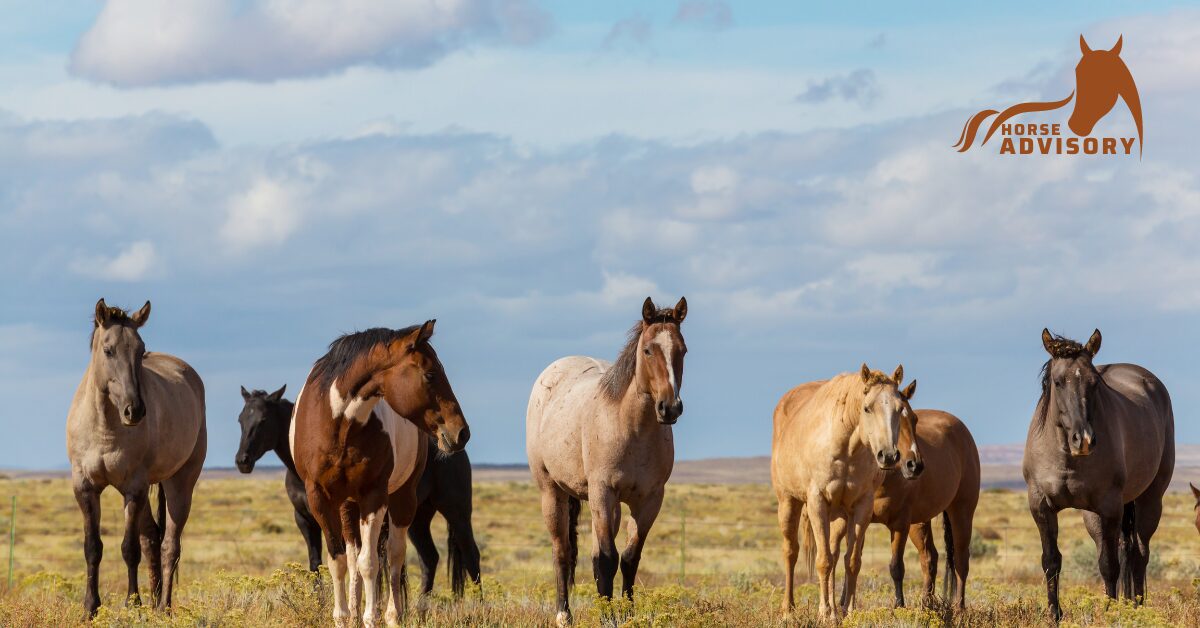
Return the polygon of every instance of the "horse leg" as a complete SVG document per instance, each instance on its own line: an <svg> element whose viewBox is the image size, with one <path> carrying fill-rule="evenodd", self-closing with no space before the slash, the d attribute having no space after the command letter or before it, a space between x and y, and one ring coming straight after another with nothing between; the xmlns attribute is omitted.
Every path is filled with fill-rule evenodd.
<svg viewBox="0 0 1200 628"><path fill-rule="evenodd" d="M171 608L176 575L181 554L181 537L190 514L194 487L199 477L206 450L206 433L202 430L192 458L173 476L160 484L166 504L166 519L162 550L162 574L163 594L158 603L159 610L167 610Z"/></svg>
<svg viewBox="0 0 1200 628"><path fill-rule="evenodd" d="M664 493L662 487L658 490L645 497L640 503L630 505L630 519L627 530L627 545L620 558L620 567L622 575L622 592L627 599L633 600L633 590L642 551L650 530L660 511Z"/></svg>
<svg viewBox="0 0 1200 628"><path fill-rule="evenodd" d="M162 595L162 573L161 550L163 534L163 524L165 524L165 500L160 485L158 499L160 509L159 522L155 520L150 502L148 498L142 508L139 523L139 537L142 555L147 564L150 584L151 605L156 606Z"/></svg>
<svg viewBox="0 0 1200 628"><path fill-rule="evenodd" d="M1062 613L1059 601L1059 578L1061 574L1062 556L1058 547L1058 512L1051 507L1044 499L1037 499L1032 492L1030 498L1030 507L1031 513L1038 528L1042 547L1042 566L1045 576L1047 588L1047 597L1049 610L1056 623L1061 620Z"/></svg>
<svg viewBox="0 0 1200 628"><path fill-rule="evenodd" d="M895 529L891 530L891 561L889 568L894 587L894 607L905 607L903 583L905 573L904 552L908 537L908 525L900 525Z"/></svg>
<svg viewBox="0 0 1200 628"><path fill-rule="evenodd" d="M1117 585L1120 568L1121 528L1121 508L1117 507L1115 513L1106 512L1102 515L1094 512L1086 511L1082 512L1085 527L1096 544L1098 551L1099 572L1104 583L1105 592L1108 597L1115 599L1117 595Z"/></svg>
<svg viewBox="0 0 1200 628"><path fill-rule="evenodd" d="M380 499L380 505L375 511L363 513L359 522L361 543L359 556L356 562L359 572L360 579L365 585L364 605L362 620L364 628L376 628L380 614L378 600L379 589L376 585L376 579L379 573L379 556L378 551L380 532L386 515L387 505Z"/></svg>
<svg viewBox="0 0 1200 628"><path fill-rule="evenodd" d="M464 505L445 505L439 510L447 522L448 536L447 541L451 575L451 583L455 596L462 597L467 577L477 587L481 587L480 560L480 553L475 540L471 520L471 506L469 502Z"/></svg>
<svg viewBox="0 0 1200 628"><path fill-rule="evenodd" d="M285 477L285 488L294 509L294 520L307 546L309 570L316 573L322 561L321 546L321 528L309 509L306 491L303 482L295 472L289 471Z"/></svg>
<svg viewBox="0 0 1200 628"><path fill-rule="evenodd" d="M413 522L408 531L409 540L416 551L422 568L421 596L428 596L433 590L439 556L430 528L432 520L436 511L431 501L425 501L418 506Z"/></svg>
<svg viewBox="0 0 1200 628"><path fill-rule="evenodd" d="M954 549L953 555L954 565L947 565L947 569L953 569L957 584L954 603L960 610L965 608L965 586L969 571L970 553L970 542L973 532L973 523L974 509L952 503L948 514L951 525Z"/></svg>
<svg viewBox="0 0 1200 628"><path fill-rule="evenodd" d="M922 569L923 583L923 602L927 607L933 600L936 581L937 565L939 558L933 537L932 523L926 522L912 524L909 528L909 535L912 543L918 552Z"/></svg>
<svg viewBox="0 0 1200 628"><path fill-rule="evenodd" d="M363 584L358 564L360 558L361 540L358 524L361 517L361 512L357 502L345 501L339 510L339 516L341 520L341 527L346 546L347 580L347 603L349 614L348 621L353 622L353 618L360 613L362 596Z"/></svg>
<svg viewBox="0 0 1200 628"><path fill-rule="evenodd" d="M387 498L387 508L388 534L387 545L390 593L385 619L388 626L398 626L407 611L407 598L408 594L406 562L408 531L415 519L418 507L417 490L421 474L412 474L404 484Z"/></svg>
<svg viewBox="0 0 1200 628"><path fill-rule="evenodd" d="M556 622L559 627L571 624L572 618L569 603L570 588L573 583L573 567L576 548L572 542L568 522L569 496L548 478L540 477L536 475L541 493L541 507L544 523L550 535L556 580L556 603L557 609Z"/></svg>
<svg viewBox="0 0 1200 628"><path fill-rule="evenodd" d="M615 544L615 538L619 525L619 505L615 492L594 482L589 488L589 505L592 517L593 545L592 555L593 563L593 573L599 595L607 599L612 599L614 581L619 564L619 559ZM616 511L618 516L614 517Z"/></svg>
<svg viewBox="0 0 1200 628"><path fill-rule="evenodd" d="M103 552L103 545L100 534L100 519L101 509L99 496L104 487L97 487L89 480L76 477L74 483L74 493L84 519L84 551L86 563L86 586L84 597L85 618L90 619L95 616L100 604L98 589L98 574Z"/></svg>
<svg viewBox="0 0 1200 628"><path fill-rule="evenodd" d="M791 612L794 608L794 572L800 549L798 534L798 530L803 508L803 504L798 499L780 492L779 498L778 517L783 540L782 548L785 582L785 589L782 610L785 614Z"/></svg>
<svg viewBox="0 0 1200 628"><path fill-rule="evenodd" d="M847 612L853 609L855 604L857 580L861 569L862 554L866 538L867 529L871 521L873 501L873 492L863 498L856 504L850 517L847 522L847 536L846 585L842 611Z"/></svg>
<svg viewBox="0 0 1200 628"><path fill-rule="evenodd" d="M1144 494L1135 500L1135 522L1133 580L1133 590L1135 604L1143 604L1145 600L1146 573L1150 555L1149 551L1150 540L1156 531L1162 515L1162 495Z"/></svg>
<svg viewBox="0 0 1200 628"><path fill-rule="evenodd" d="M128 489L123 495L124 500L125 530L121 548L122 556L126 564L128 573L127 578L128 586L126 604L133 606L141 606L141 601L138 584L138 568L141 560L140 529L144 510L148 508L147 502L148 486L142 485Z"/></svg>
<svg viewBox="0 0 1200 628"><path fill-rule="evenodd" d="M833 592L832 571L836 559L831 550L830 527L830 508L821 495L815 491L810 493L805 505L813 538L815 557L815 566L818 576L821 595L819 607L820 616L835 619L836 612L833 600L834 596Z"/></svg>
<svg viewBox="0 0 1200 628"><path fill-rule="evenodd" d="M346 581L348 568L346 555L347 551L339 506L325 494L323 489L315 484L307 484L306 491L312 515L324 532L326 548L326 560L332 581L333 601L332 613L335 626L346 626L350 624L351 617L347 603Z"/></svg>

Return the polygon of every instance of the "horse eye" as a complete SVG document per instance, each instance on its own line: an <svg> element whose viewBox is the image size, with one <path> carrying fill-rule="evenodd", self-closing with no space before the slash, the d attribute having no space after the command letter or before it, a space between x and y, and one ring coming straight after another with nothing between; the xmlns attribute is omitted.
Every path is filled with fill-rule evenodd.
<svg viewBox="0 0 1200 628"><path fill-rule="evenodd" d="M433 373L431 372L426 372L423 376L425 381L428 382L432 382L434 377Z"/></svg>
<svg viewBox="0 0 1200 628"><path fill-rule="evenodd" d="M651 355L651 351L649 348L645 348L647 349L644 349L644 355L649 356Z"/></svg>
<svg viewBox="0 0 1200 628"><path fill-rule="evenodd" d="M110 347L106 347L103 349L105 356L110 357L114 355L113 349Z"/></svg>
<svg viewBox="0 0 1200 628"><path fill-rule="evenodd" d="M868 405L864 405L863 407L863 411L865 412L869 412L870 410L870 406Z"/></svg>

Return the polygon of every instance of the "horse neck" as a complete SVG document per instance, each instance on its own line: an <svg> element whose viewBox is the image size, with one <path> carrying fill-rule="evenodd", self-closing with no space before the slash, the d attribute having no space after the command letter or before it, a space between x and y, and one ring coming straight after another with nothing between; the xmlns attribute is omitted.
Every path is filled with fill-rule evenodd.
<svg viewBox="0 0 1200 628"><path fill-rule="evenodd" d="M637 378L636 374L631 380L624 394L618 402L617 413L618 421L631 432L638 432L646 429L659 427L652 396L639 390L637 384Z"/></svg>
<svg viewBox="0 0 1200 628"><path fill-rule="evenodd" d="M830 432L829 445L833 451L843 453L850 457L864 449L869 449L869 444L863 432L864 428L861 422L861 416L855 409L861 406L864 396L856 393L858 386L856 382L852 388L846 392L839 407L844 409L839 413L835 413L832 419L834 423Z"/></svg>
<svg viewBox="0 0 1200 628"><path fill-rule="evenodd" d="M85 414L87 422L102 429L112 432L118 432L122 426L115 408L111 406L107 397L95 383L91 363L84 376L86 389L83 402L92 411Z"/></svg>
<svg viewBox="0 0 1200 628"><path fill-rule="evenodd" d="M273 408L275 413L271 420L279 423L278 438L273 448L279 459L289 471L295 471L294 460L290 449L289 436L290 421L294 407L293 403L284 400L277 406Z"/></svg>

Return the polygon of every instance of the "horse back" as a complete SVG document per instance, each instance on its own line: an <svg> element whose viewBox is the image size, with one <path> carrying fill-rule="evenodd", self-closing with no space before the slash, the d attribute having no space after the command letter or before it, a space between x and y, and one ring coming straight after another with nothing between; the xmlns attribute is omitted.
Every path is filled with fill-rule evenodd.
<svg viewBox="0 0 1200 628"><path fill-rule="evenodd" d="M1164 384L1149 370L1136 364L1119 363L1099 366L1098 370L1107 386L1117 398L1115 403L1106 404L1105 421L1114 427L1121 440L1126 476L1126 497L1135 496L1151 485L1159 485L1164 491L1174 467L1174 426L1173 411L1169 394Z"/></svg>
<svg viewBox="0 0 1200 628"><path fill-rule="evenodd" d="M914 410L917 416L916 428L920 453L925 463L925 471L915 480L898 479L894 481L911 484L915 490L912 503L912 521L927 521L946 510L954 502L963 500L978 501L981 475L980 462L977 446L968 428L957 416L945 411L929 409ZM889 476L888 483L894 479Z"/></svg>

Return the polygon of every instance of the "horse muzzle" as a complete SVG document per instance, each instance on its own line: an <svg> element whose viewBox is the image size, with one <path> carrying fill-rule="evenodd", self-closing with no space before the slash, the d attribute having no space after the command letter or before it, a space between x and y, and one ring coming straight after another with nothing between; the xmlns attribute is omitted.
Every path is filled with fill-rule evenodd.
<svg viewBox="0 0 1200 628"><path fill-rule="evenodd" d="M659 401L656 405L656 417L659 423L665 425L673 425L677 422L683 411L683 404L681 399L677 398L673 402Z"/></svg>
<svg viewBox="0 0 1200 628"><path fill-rule="evenodd" d="M452 440L448 432L443 428L439 429L437 438L439 449L446 453L455 453L464 449L466 444L470 438L470 432L469 427L464 425L459 431L456 437Z"/></svg>
<svg viewBox="0 0 1200 628"><path fill-rule="evenodd" d="M905 461L901 468L901 473L904 478L909 480L914 479L921 475L925 467L925 466L922 460L910 459Z"/></svg>
<svg viewBox="0 0 1200 628"><path fill-rule="evenodd" d="M239 453L235 459L235 463L239 471L244 474L248 474L252 472L256 463L248 454Z"/></svg>
<svg viewBox="0 0 1200 628"><path fill-rule="evenodd" d="M899 450L893 449L890 451L879 450L876 454L877 463L882 470L891 470L895 468L900 458Z"/></svg>
<svg viewBox="0 0 1200 628"><path fill-rule="evenodd" d="M1069 438L1069 449L1072 456L1078 457L1082 457L1090 455L1094 449L1096 443L1094 435L1090 429L1072 432Z"/></svg>
<svg viewBox="0 0 1200 628"><path fill-rule="evenodd" d="M135 404L129 404L124 407L121 412L121 420L124 425L129 426L136 426L145 418L146 411L145 405L140 400Z"/></svg>

